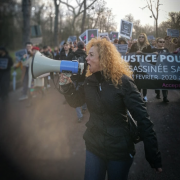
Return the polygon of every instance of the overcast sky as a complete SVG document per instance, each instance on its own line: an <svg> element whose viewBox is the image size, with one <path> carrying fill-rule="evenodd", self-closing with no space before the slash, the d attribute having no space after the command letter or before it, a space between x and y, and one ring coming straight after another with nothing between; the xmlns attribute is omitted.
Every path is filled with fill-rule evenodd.
<svg viewBox="0 0 180 180"><path fill-rule="evenodd" d="M146 0L106 0L107 4L107 8L108 7L112 9L114 15L116 15L115 20L117 24L117 30L119 30L120 23L120 19L123 19L125 16L126 15L131 13L134 17L135 20L140 20L142 25L148 24L153 25L154 25L154 19L149 17L152 15L148 8L146 8L143 10L142 10L138 7L145 7L146 5ZM180 0L160 0L160 4L164 4L160 6L159 19L159 23L161 23L163 21L167 20L168 16L168 12L173 12L171 11L179 12L180 10Z"/></svg>

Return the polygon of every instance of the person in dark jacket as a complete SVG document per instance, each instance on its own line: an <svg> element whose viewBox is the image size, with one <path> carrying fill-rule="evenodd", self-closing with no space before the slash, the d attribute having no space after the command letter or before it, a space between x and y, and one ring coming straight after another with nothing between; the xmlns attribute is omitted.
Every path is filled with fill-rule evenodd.
<svg viewBox="0 0 180 180"><path fill-rule="evenodd" d="M150 45L148 41L148 39L145 33L141 33L138 38L138 39L137 43L135 43L132 45L130 51L129 49L129 53L139 53L137 54L144 53L152 53L152 50ZM143 101L147 102L148 98L147 100L147 89L143 89ZM140 92L142 91L140 90L142 89L138 88Z"/></svg>
<svg viewBox="0 0 180 180"><path fill-rule="evenodd" d="M159 37L159 38L156 39L156 47L157 48L153 49L153 51L158 53L159 54L165 53L169 53L169 50L168 49L164 47L165 43L165 42L164 38ZM167 98L168 94L168 90L162 90L163 98L163 102L168 103L169 101ZM161 99L160 94L160 90L155 90L156 96L157 99Z"/></svg>
<svg viewBox="0 0 180 180"><path fill-rule="evenodd" d="M63 46L64 50L63 52L62 50L59 56L59 60L72 60L73 56L72 49L71 50L69 42L64 42Z"/></svg>
<svg viewBox="0 0 180 180"><path fill-rule="evenodd" d="M1 47L0 48L0 97L1 97L3 101L8 97L9 88L11 73L10 75L11 71L11 68L13 64L12 58L9 55L6 49L7 48Z"/></svg>
<svg viewBox="0 0 180 180"><path fill-rule="evenodd" d="M88 55L86 59L87 60L88 68L84 84L77 91L75 88L70 79L65 74L61 74L60 81L60 86L69 105L76 108L86 102L90 115L89 120L86 124L87 128L83 136L86 146L86 152L85 175L84 180L105 180L106 170L108 175L108 180L114 180L116 179L127 180L129 170L132 164L135 153L135 147L129 132L127 113L127 108L132 116L137 122L140 135L144 143L145 155L147 160L152 168L156 169L157 172L162 172L161 157L159 150L155 131L153 129L153 123L151 122L144 103L137 88L132 79L132 73L127 62L122 59L114 45L105 39L97 39L93 38L87 45L86 47Z"/></svg>

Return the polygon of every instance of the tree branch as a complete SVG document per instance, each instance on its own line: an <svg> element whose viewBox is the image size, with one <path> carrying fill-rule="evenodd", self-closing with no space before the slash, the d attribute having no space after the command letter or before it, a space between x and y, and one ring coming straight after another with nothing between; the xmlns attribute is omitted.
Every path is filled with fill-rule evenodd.
<svg viewBox="0 0 180 180"><path fill-rule="evenodd" d="M65 2L60 0L60 4L61 3L67 6L67 7L73 9L71 10L72 12L75 8L69 4L67 3L69 2Z"/></svg>

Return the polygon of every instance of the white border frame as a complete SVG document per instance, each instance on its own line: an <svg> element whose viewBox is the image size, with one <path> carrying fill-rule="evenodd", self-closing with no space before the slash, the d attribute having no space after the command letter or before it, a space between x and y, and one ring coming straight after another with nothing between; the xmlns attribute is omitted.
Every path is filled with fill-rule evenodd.
<svg viewBox="0 0 180 180"><path fill-rule="evenodd" d="M128 39L131 39L132 36L133 24L132 22L126 21L122 19L121 18L120 25L120 31L119 29L120 36L124 37ZM131 32L130 33L130 37L123 34L121 34L121 29L122 21L124 21L132 25Z"/></svg>
<svg viewBox="0 0 180 180"><path fill-rule="evenodd" d="M171 30L175 30L179 31L179 36L177 37L169 36L175 38L178 38L180 35L180 31L177 29L173 29L169 28L168 27L166 31L167 33L167 37L168 35L169 37L168 32L169 29Z"/></svg>
<svg viewBox="0 0 180 180"><path fill-rule="evenodd" d="M119 39L120 33L117 31L113 31L111 32L110 33L110 34L114 33L118 33L118 41ZM113 41L113 37L112 40L110 41Z"/></svg>

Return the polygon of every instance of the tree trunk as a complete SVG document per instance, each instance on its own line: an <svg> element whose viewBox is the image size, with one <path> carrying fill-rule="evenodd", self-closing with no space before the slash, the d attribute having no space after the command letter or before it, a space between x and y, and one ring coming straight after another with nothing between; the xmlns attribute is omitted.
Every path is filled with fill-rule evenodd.
<svg viewBox="0 0 180 180"><path fill-rule="evenodd" d="M71 33L75 34L75 25L76 17L75 15L72 21L72 32Z"/></svg>
<svg viewBox="0 0 180 180"><path fill-rule="evenodd" d="M158 20L156 18L156 39L158 36Z"/></svg>
<svg viewBox="0 0 180 180"><path fill-rule="evenodd" d="M55 9L55 13L54 28L54 45L57 46L58 46L59 42L59 38L58 27L59 11L59 4L57 4L56 0L54 0Z"/></svg>
<svg viewBox="0 0 180 180"><path fill-rule="evenodd" d="M82 34L84 32L84 28L86 16L86 0L84 0L84 11L82 21L81 30Z"/></svg>
<svg viewBox="0 0 180 180"><path fill-rule="evenodd" d="M30 33L31 31L30 26L31 10L31 0L22 0L22 5L23 21L23 47L25 46L26 42L30 41Z"/></svg>

